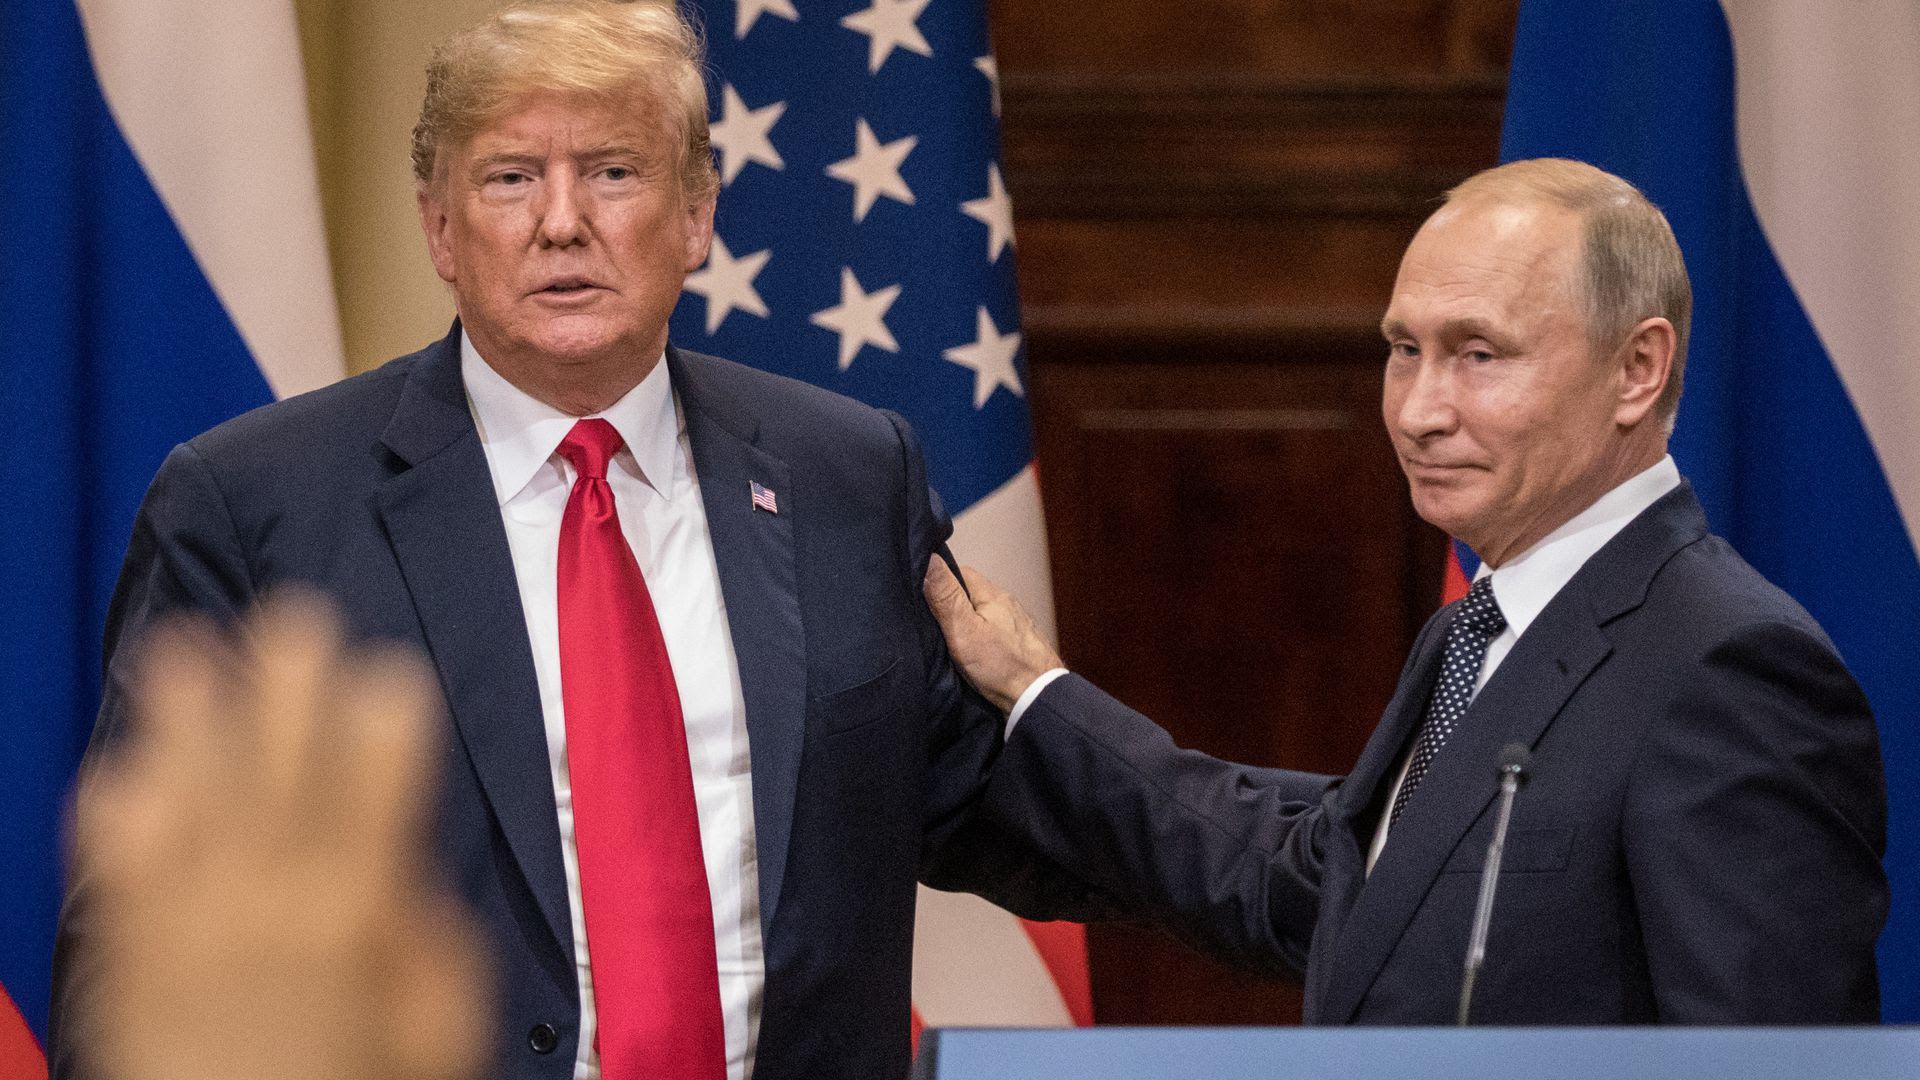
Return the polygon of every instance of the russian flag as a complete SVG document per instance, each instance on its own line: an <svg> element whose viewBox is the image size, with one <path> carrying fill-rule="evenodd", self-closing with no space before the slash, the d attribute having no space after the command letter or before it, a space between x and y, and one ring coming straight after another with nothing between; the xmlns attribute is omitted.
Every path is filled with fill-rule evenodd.
<svg viewBox="0 0 1920 1080"><path fill-rule="evenodd" d="M251 407L332 381L343 369L337 313L327 265L294 13L285 0L0 0L0 155L8 164L8 212L0 236L0 371L0 576L6 595L0 638L0 959L0 1080L43 1076L51 951L61 891L61 821L66 795L98 706L101 633L107 605L139 499L171 446Z"/></svg>
<svg viewBox="0 0 1920 1080"><path fill-rule="evenodd" d="M1528 0L1521 8L1503 136L1502 159L1559 156L1586 160L1635 182L1670 216L1696 289L1694 329L1673 452L1720 534L1820 620L1867 692L1879 720L1890 798L1888 869L1894 905L1880 948L1885 1018L1920 1022L1920 487L1920 54L1920 6L1909 0L1814 4L1793 0Z"/></svg>

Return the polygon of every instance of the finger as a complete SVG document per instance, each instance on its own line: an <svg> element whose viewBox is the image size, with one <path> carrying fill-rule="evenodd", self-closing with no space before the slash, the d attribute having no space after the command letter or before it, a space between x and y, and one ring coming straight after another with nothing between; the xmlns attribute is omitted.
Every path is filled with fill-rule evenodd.
<svg viewBox="0 0 1920 1080"><path fill-rule="evenodd" d="M247 660L251 663L252 698L239 735L257 752L253 789L261 799L259 810L280 816L261 835L270 837L275 831L305 833L332 826L322 812L338 789L339 755L330 744L343 665L341 637L337 619L328 603L311 593L282 592L264 602L252 622Z"/></svg>
<svg viewBox="0 0 1920 1080"><path fill-rule="evenodd" d="M1030 617L1012 596L979 571L971 567L963 567L962 571L973 594L973 607L987 622L1008 633L1018 634L1031 623Z"/></svg>
<svg viewBox="0 0 1920 1080"><path fill-rule="evenodd" d="M108 762L88 771L77 787L73 804L70 836L74 882L84 881L110 905L118 905L122 897L149 888L156 871L179 865L170 856L176 830L168 802L119 762ZM120 918L120 908L108 907L106 918Z"/></svg>
<svg viewBox="0 0 1920 1080"><path fill-rule="evenodd" d="M973 603L942 557L936 555L930 559L924 586L924 592L931 608L944 626L963 620L973 613Z"/></svg>
<svg viewBox="0 0 1920 1080"><path fill-rule="evenodd" d="M994 602L1008 599L1008 594L982 572L971 566L963 566L961 570L965 580L966 588L972 598L972 606L978 608Z"/></svg>
<svg viewBox="0 0 1920 1080"><path fill-rule="evenodd" d="M196 618L184 618L159 626L139 648L129 695L133 723L126 742L107 755L108 769L124 778L124 789L134 805L123 816L109 812L101 827L129 816L144 817L145 841L155 846L154 856L181 864L195 857L208 823L224 819L230 792L244 770L224 732L233 696L231 691L233 655L229 646L209 623Z"/></svg>
<svg viewBox="0 0 1920 1080"><path fill-rule="evenodd" d="M424 665L410 654L394 651L369 654L356 658L353 683L341 693L336 739L342 744L342 785L332 796L360 867L377 891L390 891L415 872L427 845L428 813L439 775L434 760L437 743L438 695Z"/></svg>

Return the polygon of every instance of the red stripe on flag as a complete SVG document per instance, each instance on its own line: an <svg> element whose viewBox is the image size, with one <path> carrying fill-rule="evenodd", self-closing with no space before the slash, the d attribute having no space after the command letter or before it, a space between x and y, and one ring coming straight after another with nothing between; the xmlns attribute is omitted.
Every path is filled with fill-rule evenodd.
<svg viewBox="0 0 1920 1080"><path fill-rule="evenodd" d="M1444 570L1442 603L1450 603L1465 597L1469 589L1470 585L1460 561L1459 554L1453 543L1449 542L1447 546L1447 556Z"/></svg>
<svg viewBox="0 0 1920 1080"><path fill-rule="evenodd" d="M47 1080L47 1067L45 1057L36 1039L10 997L0 989L0 1080Z"/></svg>
<svg viewBox="0 0 1920 1080"><path fill-rule="evenodd" d="M919 1042L924 1027L924 1023L917 1008L913 1008L910 1013L910 1041L913 1055L917 1056Z"/></svg>
<svg viewBox="0 0 1920 1080"><path fill-rule="evenodd" d="M1094 1022L1089 969L1084 925L1062 921L1036 922L1021 920L1021 924L1049 971L1075 1026L1091 1026Z"/></svg>

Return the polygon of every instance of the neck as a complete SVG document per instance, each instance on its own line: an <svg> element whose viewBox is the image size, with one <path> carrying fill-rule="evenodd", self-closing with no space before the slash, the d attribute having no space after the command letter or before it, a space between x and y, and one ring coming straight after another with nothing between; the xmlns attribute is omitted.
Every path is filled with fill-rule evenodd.
<svg viewBox="0 0 1920 1080"><path fill-rule="evenodd" d="M605 411L645 379L662 359L664 345L648 350L620 350L612 356L586 357L548 357L516 349L492 347L478 335L473 335L474 347L484 362L515 388L569 416L586 416Z"/></svg>

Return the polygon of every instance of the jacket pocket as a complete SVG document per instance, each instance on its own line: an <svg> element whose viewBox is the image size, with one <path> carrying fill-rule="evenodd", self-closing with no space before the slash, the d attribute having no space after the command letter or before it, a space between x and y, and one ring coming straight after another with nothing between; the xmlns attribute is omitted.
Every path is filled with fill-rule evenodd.
<svg viewBox="0 0 1920 1080"><path fill-rule="evenodd" d="M814 696L811 708L824 734L836 735L860 728L885 718L894 712L893 682L900 661L896 658L878 673L845 688Z"/></svg>

